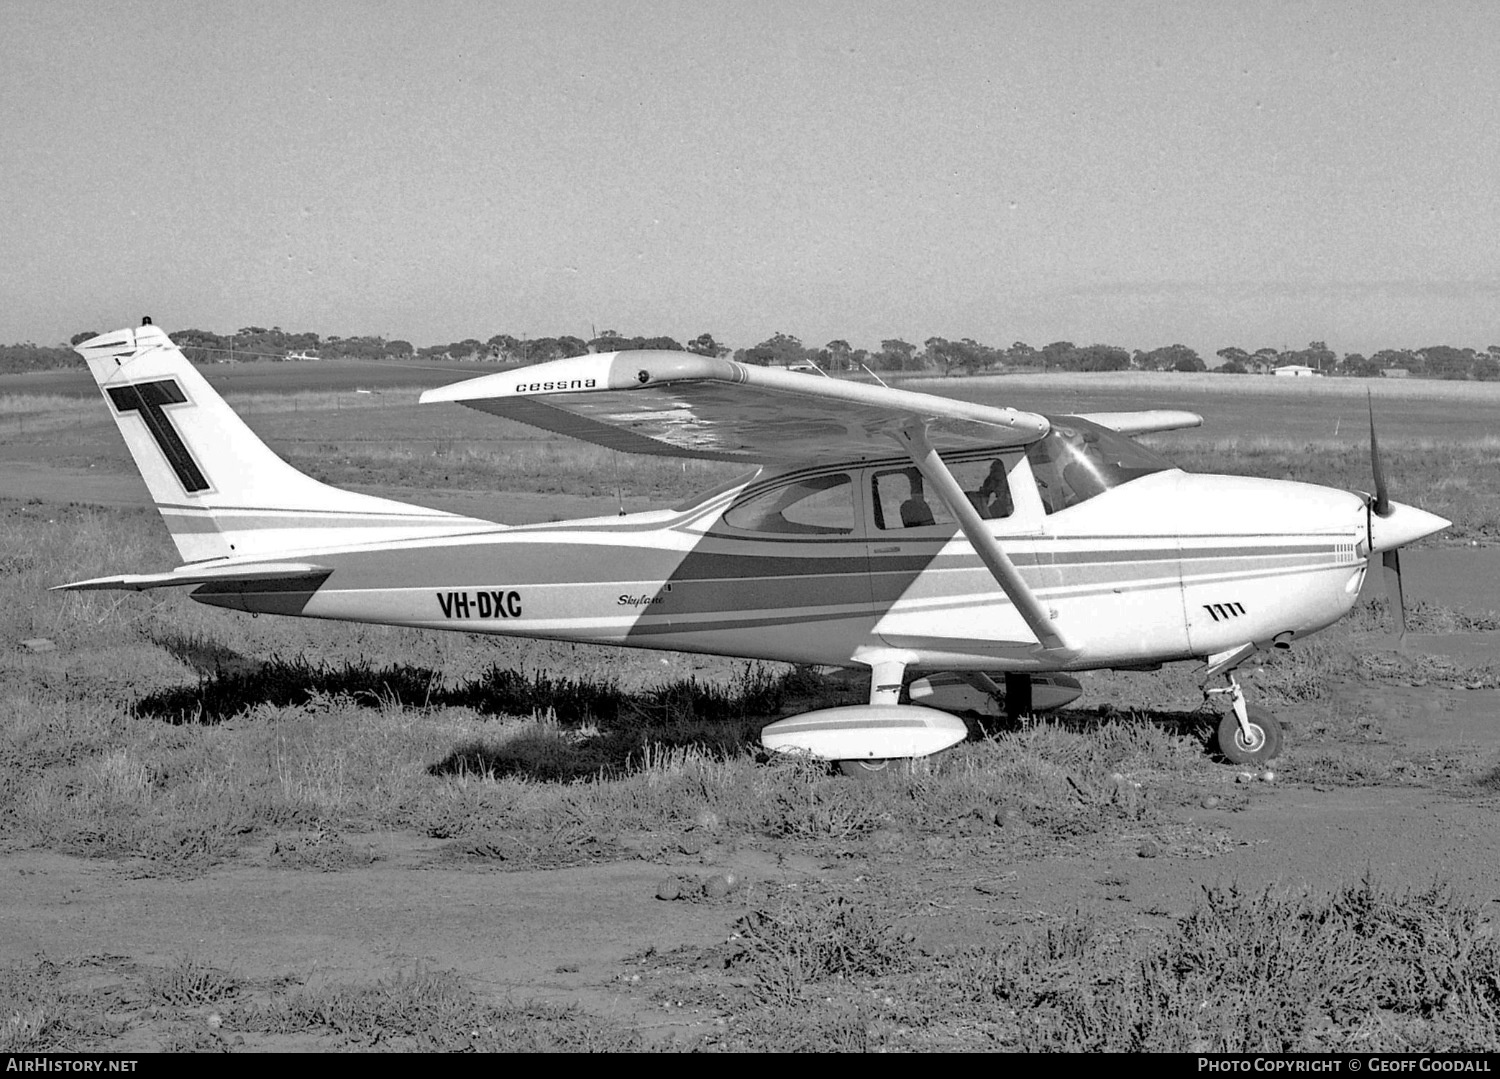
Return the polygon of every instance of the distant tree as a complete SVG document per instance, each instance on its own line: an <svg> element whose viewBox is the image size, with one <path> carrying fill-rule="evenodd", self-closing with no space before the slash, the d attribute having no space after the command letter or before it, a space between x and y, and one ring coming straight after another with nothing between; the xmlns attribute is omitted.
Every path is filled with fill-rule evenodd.
<svg viewBox="0 0 1500 1079"><path fill-rule="evenodd" d="M1148 370L1183 372L1194 372L1207 370L1206 365L1196 351L1184 345L1175 343L1170 345L1139 354L1135 362L1141 369Z"/></svg>
<svg viewBox="0 0 1500 1079"><path fill-rule="evenodd" d="M1228 373L1247 373L1248 369L1246 365L1250 359L1250 355L1240 348L1231 346L1218 350L1215 354L1226 363L1237 363L1240 367L1240 371Z"/></svg>
<svg viewBox="0 0 1500 1079"><path fill-rule="evenodd" d="M1449 346L1428 346L1416 351L1422 360L1424 373L1431 378L1454 380L1467 379L1476 357L1472 350L1462 350Z"/></svg>
<svg viewBox="0 0 1500 1079"><path fill-rule="evenodd" d="M216 333L194 329L176 331L171 335L174 342L190 362L199 364L220 362L229 358L228 341Z"/></svg>
<svg viewBox="0 0 1500 1079"><path fill-rule="evenodd" d="M925 365L917 355L918 351L916 346L901 339L886 339L881 342L881 350L864 362L876 370L899 371L912 371L922 369Z"/></svg>
<svg viewBox="0 0 1500 1079"><path fill-rule="evenodd" d="M796 337L779 332L752 348L735 353L735 358L744 362L762 365L774 364L786 366L802 362L809 362L811 355Z"/></svg>
<svg viewBox="0 0 1500 1079"><path fill-rule="evenodd" d="M1048 368L1065 368L1069 366L1067 358L1076 351L1076 347L1070 341L1056 341L1044 346L1040 352L1043 365Z"/></svg>
<svg viewBox="0 0 1500 1079"><path fill-rule="evenodd" d="M1089 372L1112 371L1125 370L1129 368L1131 360L1130 354L1123 348L1100 344L1095 344L1082 348L1077 348L1064 355L1064 362L1070 369Z"/></svg>
<svg viewBox="0 0 1500 1079"><path fill-rule="evenodd" d="M853 349L848 341L841 339L836 339L827 343L824 348L828 358L826 369L832 371L847 371L853 369L852 358Z"/></svg>
<svg viewBox="0 0 1500 1079"><path fill-rule="evenodd" d="M469 338L443 346L447 356L452 360L471 361L485 358L489 351L487 346L474 338Z"/></svg>
<svg viewBox="0 0 1500 1079"><path fill-rule="evenodd" d="M971 375L998 364L1001 355L995 349L981 344L968 337L955 342L939 337L932 337L925 342L925 357L930 365L944 371L945 375L951 375L954 370L961 369Z"/></svg>
<svg viewBox="0 0 1500 1079"><path fill-rule="evenodd" d="M587 343L580 338L573 336L564 336L557 338L550 337L530 339L520 343L519 352L523 362L532 365L558 359L581 355L587 353Z"/></svg>
<svg viewBox="0 0 1500 1079"><path fill-rule="evenodd" d="M595 353L610 353L630 350L636 346L632 343L633 339L625 337L613 330L607 330L586 343L588 350Z"/></svg>
<svg viewBox="0 0 1500 1079"><path fill-rule="evenodd" d="M98 336L98 331L91 330L78 333L71 336L68 342L70 346L74 346L85 340Z"/></svg>
<svg viewBox="0 0 1500 1079"><path fill-rule="evenodd" d="M1218 373L1240 375L1244 375L1248 373L1247 369L1241 361L1236 359L1229 359L1214 370Z"/></svg>
<svg viewBox="0 0 1500 1079"><path fill-rule="evenodd" d="M945 377L951 376L955 368L959 366L959 354L948 340L934 335L924 341L924 356L928 365L942 371Z"/></svg>
<svg viewBox="0 0 1500 1079"><path fill-rule="evenodd" d="M523 351L520 347L521 342L513 336L506 334L497 334L488 339L485 343L489 358L497 362L512 363L523 362Z"/></svg>
<svg viewBox="0 0 1500 1079"><path fill-rule="evenodd" d="M1035 366L1042 362L1040 353L1026 342L1016 341L1005 351L1005 363L1014 366Z"/></svg>
<svg viewBox="0 0 1500 1079"><path fill-rule="evenodd" d="M1323 341L1314 341L1309 343L1308 348L1302 352L1300 362L1320 372L1330 372L1336 367L1337 357Z"/></svg>
<svg viewBox="0 0 1500 1079"><path fill-rule="evenodd" d="M40 346L28 342L16 345L0 346L0 373L14 373L36 370L43 370L74 365L78 358L71 348Z"/></svg>
<svg viewBox="0 0 1500 1079"><path fill-rule="evenodd" d="M1403 368L1410 372L1416 373L1420 366L1418 356L1407 350L1384 349L1377 352L1370 358L1370 363L1374 365L1375 369L1382 372L1388 369Z"/></svg>
<svg viewBox="0 0 1500 1079"><path fill-rule="evenodd" d="M1485 381L1491 381L1500 380L1500 361L1493 355L1486 354L1482 356L1477 356L1474 362L1472 370L1473 376L1476 380Z"/></svg>
<svg viewBox="0 0 1500 1079"><path fill-rule="evenodd" d="M718 343L710 333L703 333L687 343L686 350L700 355L715 357L723 357L730 353L730 349Z"/></svg>

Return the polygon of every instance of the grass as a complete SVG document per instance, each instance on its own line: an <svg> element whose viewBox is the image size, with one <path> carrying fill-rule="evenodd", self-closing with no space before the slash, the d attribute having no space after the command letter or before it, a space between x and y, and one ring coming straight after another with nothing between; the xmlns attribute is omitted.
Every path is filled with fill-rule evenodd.
<svg viewBox="0 0 1500 1079"><path fill-rule="evenodd" d="M1183 825L1178 810L1212 796L1231 810L1247 799L1204 750L1211 724L1188 669L1089 675L1092 696L1108 705L1014 728L998 725L943 755L858 785L804 760L763 758L756 731L778 714L863 698L864 687L812 669L355 625L239 616L170 594L46 593L55 582L177 561L154 511L7 502L0 504L0 826L5 847L79 855L133 877L193 878L247 857L279 872L339 872L370 865L380 833L411 833L438 841L433 864L503 870L593 865L692 849L750 847L833 867L919 860L926 877L993 889L997 870L1054 851L1209 856L1227 841L1210 827ZM688 1048L1268 1051L1491 1047L1500 1043L1495 946L1476 909L1440 888L1400 894L1364 881L1320 893L1221 888L1205 892L1195 910L1139 926L1056 912L993 926L980 947L931 948L919 943L931 895L852 884L748 888L718 901L735 939L708 954L653 958L664 1000L711 999L725 1022ZM171 1048L639 1049L662 1040L630 1016L605 1018L546 1002L492 1000L451 972L414 970L373 983L256 981L193 956L125 972L114 990L82 988L70 959L0 968L0 1052L106 1048L129 1036ZM290 402L270 396L253 421L296 459L334 481L594 494L615 487L612 454L496 428L490 418L465 415L442 438L419 440L421 411L383 403L380 442L367 442L372 401L347 418L312 392ZM1375 606L1250 673L1251 692L1299 719L1294 751L1279 767L1290 783L1451 786L1475 761L1404 754L1383 743L1377 721L1328 698L1329 682L1346 677L1457 687L1500 686L1500 669L1366 650L1385 613ZM1454 517L1466 538L1493 535L1498 509L1481 481L1500 447L1490 436L1427 441L1398 435L1385 444L1397 495ZM1354 440L1170 436L1173 456L1188 466L1367 487L1368 463ZM42 457L77 436L81 461L115 436L93 400L85 412L58 398L31 412L0 403L0 423L51 421L34 442ZM620 486L629 494L668 501L717 481L719 467L622 457ZM1419 604L1409 613L1419 632L1491 632L1493 618ZM40 636L56 650L29 652L20 643Z"/></svg>
<svg viewBox="0 0 1500 1079"><path fill-rule="evenodd" d="M188 955L164 967L127 968L109 991L72 989L69 974L110 963L107 959L60 964L44 958L32 964L0 969L0 1053L107 1051L125 1036L134 1052L146 1045L164 1052L226 1052L247 1048L275 1051L333 1049L444 1052L580 1052L627 1051L642 1048L644 1038L630 1027L545 1001L502 1003L483 999L451 972L415 969L369 984L326 982L313 986L280 980L253 984Z"/></svg>
<svg viewBox="0 0 1500 1079"><path fill-rule="evenodd" d="M1162 397L1188 396L1366 401L1367 395L1377 400L1415 400L1500 405L1500 383L1426 379L1285 378L1248 376L1226 376L1211 372L1187 373L1125 371L1117 372L1039 372L946 379L927 377L903 380L903 385L927 392L961 393L976 399L995 393L1108 392L1146 393Z"/></svg>
<svg viewBox="0 0 1500 1079"><path fill-rule="evenodd" d="M1500 948L1479 909L1436 883L1417 889L1391 889L1368 878L1325 891L1206 887L1194 907L1147 934L1126 934L1081 914L1067 915L985 946L937 950L915 948L910 913L836 894L792 893L746 907L725 945L667 955L645 954L638 962L657 1001L712 1001L725 1021L697 1041L663 1043L626 1015L606 1020L576 1008L539 1001L500 1001L479 994L454 972L416 968L370 983L247 980L186 955L163 967L131 968L107 990L80 988L70 972L110 960L62 964L47 959L0 969L0 1052L104 1050L124 1035L136 1046L153 1037L163 1049L311 1048L441 1051L634 1051L648 1046L768 1051L969 1050L1191 1053L1488 1051L1500 1042Z"/></svg>
<svg viewBox="0 0 1500 1079"><path fill-rule="evenodd" d="M1193 909L1146 935L1124 935L1082 914L1063 916L1001 944L933 952L911 948L912 935L897 922L839 896L796 896L744 915L723 959L744 999L757 1006L744 1008L723 1039L728 1048L751 1051L796 1047L813 1050L997 1049L1020 1052L1189 1052L1196 1053L1485 1051L1500 1042L1500 949L1476 905L1457 899L1439 883L1415 891L1384 888L1367 878L1326 892L1207 887Z"/></svg>
<svg viewBox="0 0 1500 1079"><path fill-rule="evenodd" d="M995 1047L1029 1052L1048 1051L1225 1053L1478 1050L1500 1042L1500 955L1475 906L1456 900L1438 884L1421 891L1389 891L1366 880L1323 894L1223 887L1206 889L1196 909L1170 926L1165 936L1130 945L1082 919L1067 919L1006 949L984 949L961 954L926 978L921 988L977 1024Z"/></svg>

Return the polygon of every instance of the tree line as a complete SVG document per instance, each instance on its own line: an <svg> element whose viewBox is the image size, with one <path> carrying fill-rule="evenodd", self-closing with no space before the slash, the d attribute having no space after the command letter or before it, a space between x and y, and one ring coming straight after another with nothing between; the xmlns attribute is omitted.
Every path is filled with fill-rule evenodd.
<svg viewBox="0 0 1500 1079"><path fill-rule="evenodd" d="M507 334L418 347L406 340L369 336L346 337L251 326L228 335L190 328L172 333L172 338L194 363L233 362L240 359L327 359L477 362L529 365L586 353L654 349L684 351L760 365L811 366L833 373L868 371L961 375L1014 371L1112 371L1135 370L1197 372L1211 369L1196 351L1182 344L1132 351L1116 345L1056 341L1037 348L1019 341L1002 348L971 340L928 337L920 346L901 339L882 340L878 349L855 348L845 339L835 339L820 347L804 345L797 337L779 332L751 347L734 349L705 332L683 343L666 336L628 336L610 328L589 340L574 336L520 338ZM1328 376L1369 377L1402 372L1417 378L1500 380L1500 344L1482 350L1442 345L1339 355L1316 340L1303 349L1225 347L1215 354L1223 362L1212 370L1226 374L1268 373L1281 366L1302 365ZM92 330L72 335L68 345L40 346L29 343L0 347L0 374L69 366L77 361L70 346L96 335Z"/></svg>

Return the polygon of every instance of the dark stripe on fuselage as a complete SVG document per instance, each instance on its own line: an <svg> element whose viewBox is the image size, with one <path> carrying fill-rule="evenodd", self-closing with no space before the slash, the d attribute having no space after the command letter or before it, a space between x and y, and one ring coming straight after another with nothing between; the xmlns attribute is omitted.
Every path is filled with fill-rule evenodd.
<svg viewBox="0 0 1500 1079"><path fill-rule="evenodd" d="M397 546L327 555L327 559L338 571L340 589L385 588L393 584L454 589L489 586L500 580L509 587L546 585L650 582L749 581L764 578L857 577L919 573L930 570L979 570L979 559L968 551L941 555L937 549L887 555L869 555L864 541L848 541L829 551L807 551L797 554L764 554L759 540L738 541L712 538L690 552L655 547L537 541L504 534L434 546ZM1334 543L1300 543L1287 546L1224 546L1179 552L1176 548L1027 551L1011 552L1012 561L1021 569L1081 569L1094 564L1116 569L1139 565L1149 574L1193 570L1194 565L1228 559L1254 561L1336 555ZM413 578L420 566L422 580Z"/></svg>

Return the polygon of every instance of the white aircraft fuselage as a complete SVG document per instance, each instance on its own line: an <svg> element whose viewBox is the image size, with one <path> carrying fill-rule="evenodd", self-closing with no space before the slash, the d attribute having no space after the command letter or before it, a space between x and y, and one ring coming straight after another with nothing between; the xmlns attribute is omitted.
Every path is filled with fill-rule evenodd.
<svg viewBox="0 0 1500 1079"><path fill-rule="evenodd" d="M284 553L329 569L323 581L201 585L193 598L238 610L847 666L887 648L911 653L913 668L992 670L1070 670L1138 666L1216 654L1248 641L1283 643L1325 627L1349 612L1363 584L1368 551L1366 502L1354 493L1292 482L1167 471L1146 475L1052 516L1044 514L1023 457L1009 473L1017 511L990 524L1029 585L1060 626L1077 628L1078 654L1062 661L1045 653L955 525L882 531L870 511L871 476L907 462L897 458L859 465L798 470L724 489L686 509L505 528L497 531ZM759 534L726 523L725 510L750 496L814 476L849 475L858 514L850 534Z"/></svg>

